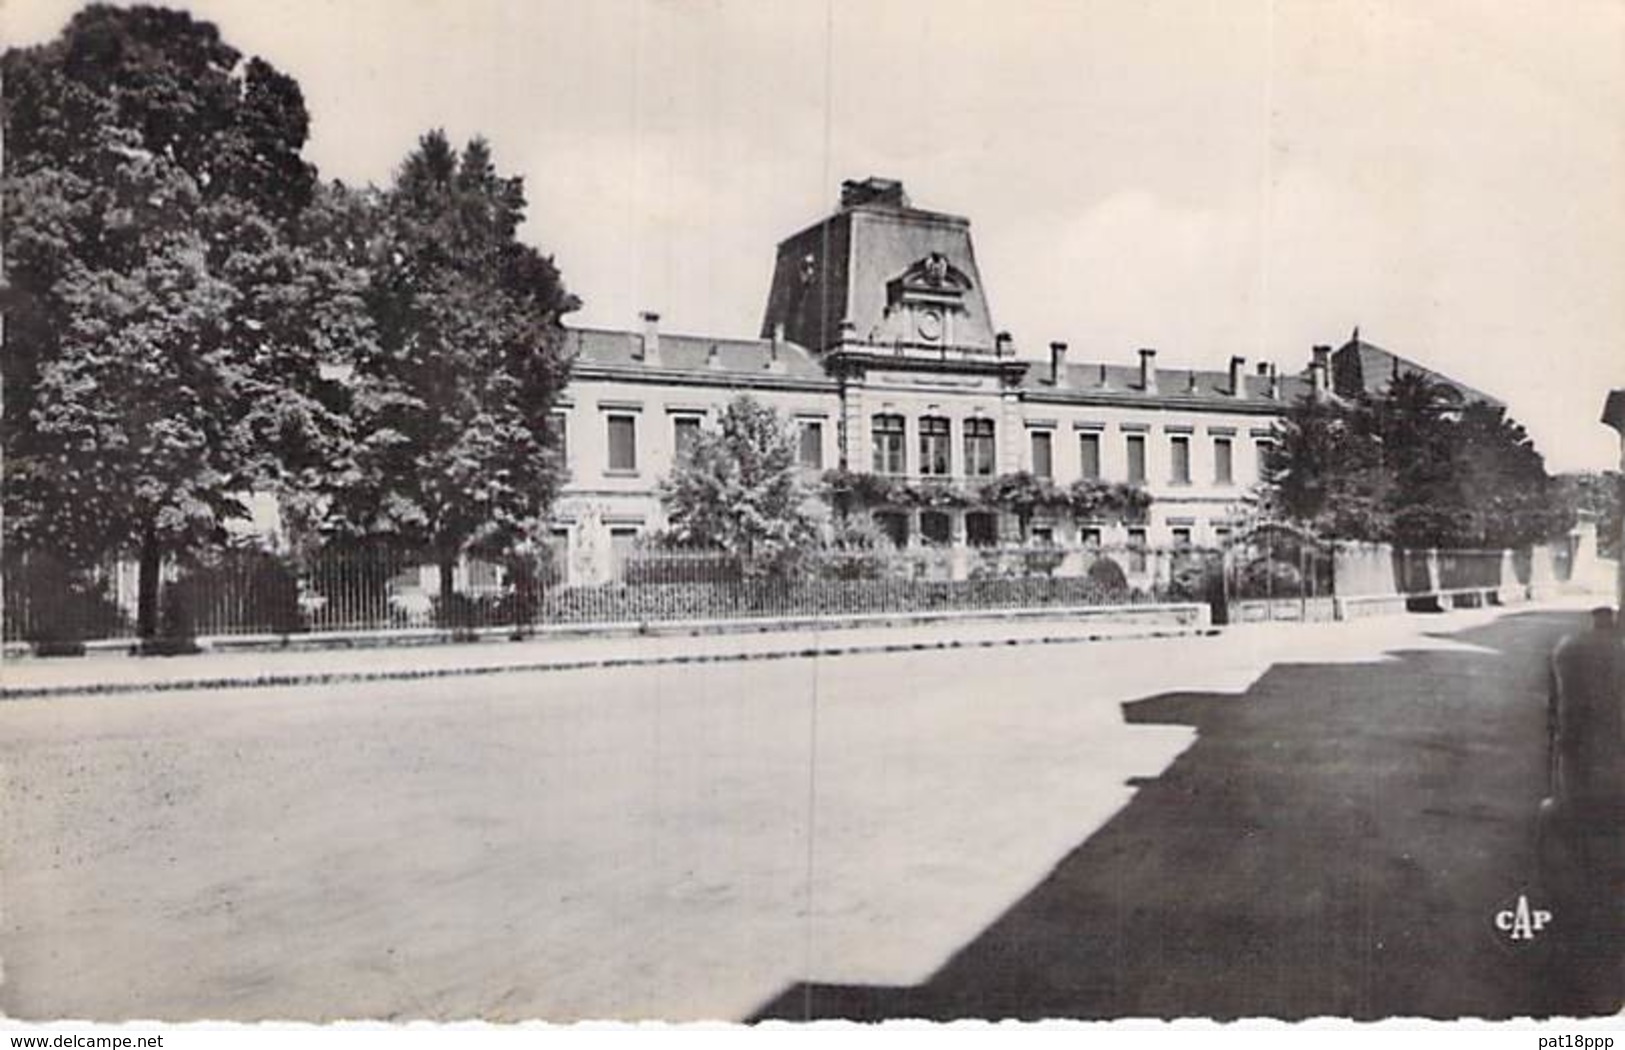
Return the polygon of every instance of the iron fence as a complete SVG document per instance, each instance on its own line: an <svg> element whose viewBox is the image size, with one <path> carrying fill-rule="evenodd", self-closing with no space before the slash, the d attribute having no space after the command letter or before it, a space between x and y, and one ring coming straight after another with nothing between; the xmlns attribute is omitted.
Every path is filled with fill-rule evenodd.
<svg viewBox="0 0 1625 1050"><path fill-rule="evenodd" d="M1255 533L1220 550L1131 546L924 547L907 549L819 549L778 575L755 573L739 558L721 552L633 547L619 551L602 583L571 585L557 550L500 562L466 559L453 569L450 601L442 601L439 571L411 553L380 546L334 547L300 558L258 550L225 550L165 566L160 594L166 628L198 636L273 635L425 628L531 630L540 626L1126 605L1162 601L1207 602L1217 623L1259 618L1320 618L1336 586L1333 548L1302 537ZM8 553L4 560L4 639L46 645L135 636L138 576L129 561L75 568L45 552ZM1495 587L1504 574L1528 578L1528 556L1479 551L1393 552L1392 568L1398 594L1450 587Z"/></svg>
<svg viewBox="0 0 1625 1050"><path fill-rule="evenodd" d="M1141 549L1071 551L1037 548L822 551L783 574L754 575L739 558L713 551L635 550L616 560L606 583L570 586L555 563L546 557L495 563L468 558L455 566L450 603L442 603L438 569L405 552L379 548L331 549L303 560L259 550L230 550L164 567L160 595L165 625L198 636L313 633L426 628L483 629L510 627L520 632L543 625L986 610L1142 603L1175 596L1179 553ZM8 554L4 562L5 640L37 642L135 638L139 597L136 567L125 561L76 570L45 553Z"/></svg>

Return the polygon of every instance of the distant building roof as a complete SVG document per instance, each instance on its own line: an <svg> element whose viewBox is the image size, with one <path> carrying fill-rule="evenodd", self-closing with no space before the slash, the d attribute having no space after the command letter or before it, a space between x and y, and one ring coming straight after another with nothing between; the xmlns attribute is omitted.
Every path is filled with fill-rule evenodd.
<svg viewBox="0 0 1625 1050"><path fill-rule="evenodd" d="M1380 395L1394 378L1403 374L1413 374L1423 377L1452 391L1465 402L1481 401L1495 407L1505 407L1503 402L1468 385L1404 357L1362 340L1356 330L1354 336L1333 354L1331 360L1331 383L1334 392L1341 397L1352 398L1363 392L1372 396Z"/></svg>
<svg viewBox="0 0 1625 1050"><path fill-rule="evenodd" d="M1254 373L1242 375L1242 397L1231 396L1229 371L1155 368L1156 390L1148 390L1141 386L1139 366L1071 361L1064 367L1064 383L1052 384L1049 364L1034 361L1020 384L1024 390L1056 398L1083 400L1135 401L1148 404L1175 403L1186 406L1198 405L1209 410L1236 408L1277 412L1310 392L1310 383L1305 375L1281 374L1277 377L1276 397L1270 397L1271 377Z"/></svg>
<svg viewBox="0 0 1625 1050"><path fill-rule="evenodd" d="M834 384L826 376L824 370L805 348L783 339L775 345L772 339L726 339L660 332L657 352L651 357L645 353L643 331L570 328L566 330L566 350L576 358L578 371L589 372L595 368L613 369L618 372L646 372L651 378L681 375L715 377L718 382L737 384L744 380L778 376Z"/></svg>

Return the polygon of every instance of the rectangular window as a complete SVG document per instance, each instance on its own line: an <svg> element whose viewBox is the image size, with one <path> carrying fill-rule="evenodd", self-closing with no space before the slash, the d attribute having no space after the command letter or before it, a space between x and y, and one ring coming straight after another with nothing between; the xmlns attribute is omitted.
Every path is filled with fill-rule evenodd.
<svg viewBox="0 0 1625 1050"><path fill-rule="evenodd" d="M1128 539L1128 556L1129 568L1131 572L1142 573L1147 570L1147 531L1143 528L1130 528L1127 533Z"/></svg>
<svg viewBox="0 0 1625 1050"><path fill-rule="evenodd" d="M1101 454L1100 435L1096 433L1081 433L1080 439L1081 478L1093 480L1101 478Z"/></svg>
<svg viewBox="0 0 1625 1050"><path fill-rule="evenodd" d="M922 475L945 476L951 472L950 425L948 418L924 417L919 420L919 438L920 450L919 471Z"/></svg>
<svg viewBox="0 0 1625 1050"><path fill-rule="evenodd" d="M638 530L636 526L617 526L610 529L610 544L613 573L617 579L624 578L626 564L636 549Z"/></svg>
<svg viewBox="0 0 1625 1050"><path fill-rule="evenodd" d="M611 415L607 417L608 439L608 471L616 473L635 473L637 469L636 440L636 417L631 415Z"/></svg>
<svg viewBox="0 0 1625 1050"><path fill-rule="evenodd" d="M561 582L567 577L569 560L569 530L562 528L553 528L545 539L544 556L545 560L540 569L540 584L553 585Z"/></svg>
<svg viewBox="0 0 1625 1050"><path fill-rule="evenodd" d="M559 454L559 461L568 465L567 414L563 412L554 412L549 415L548 435Z"/></svg>
<svg viewBox="0 0 1625 1050"><path fill-rule="evenodd" d="M821 421L813 420L804 420L800 422L799 439L799 465L805 469L818 470L823 469L823 425Z"/></svg>
<svg viewBox="0 0 1625 1050"><path fill-rule="evenodd" d="M896 511L880 511L873 514L874 521L891 540L895 547L901 549L908 545L910 519L908 514Z"/></svg>
<svg viewBox="0 0 1625 1050"><path fill-rule="evenodd" d="M991 547L997 543L997 523L994 514L982 512L970 512L965 515L966 540L968 545L974 547Z"/></svg>
<svg viewBox="0 0 1625 1050"><path fill-rule="evenodd" d="M1190 437L1183 435L1173 435L1170 440L1170 482L1177 485L1187 485L1191 482L1190 465Z"/></svg>
<svg viewBox="0 0 1625 1050"><path fill-rule="evenodd" d="M466 564L469 589L475 590L492 590L500 587L502 583L502 576L500 567L494 563L478 559L469 559Z"/></svg>
<svg viewBox="0 0 1625 1050"><path fill-rule="evenodd" d="M1226 485L1233 483L1233 441L1227 437L1216 437L1214 443L1215 484Z"/></svg>
<svg viewBox="0 0 1625 1050"><path fill-rule="evenodd" d="M1270 442L1260 441L1255 444L1257 479L1262 482L1267 480L1269 476L1268 469L1268 457L1271 446Z"/></svg>
<svg viewBox="0 0 1625 1050"><path fill-rule="evenodd" d="M1128 475L1128 482L1133 483L1143 483L1146 479L1146 469L1145 436L1141 434L1129 434L1126 443Z"/></svg>
<svg viewBox="0 0 1625 1050"><path fill-rule="evenodd" d="M1032 473L1039 478L1053 478L1052 435L1048 430L1033 430L1031 434L1032 456Z"/></svg>
<svg viewBox="0 0 1625 1050"><path fill-rule="evenodd" d="M975 418L964 421L964 467L966 475L978 477L992 476L995 472L995 449L994 424L992 420Z"/></svg>
<svg viewBox="0 0 1625 1050"><path fill-rule="evenodd" d="M699 436L701 421L698 416L673 416L674 460L676 464L687 464L690 460L693 448Z"/></svg>
<svg viewBox="0 0 1625 1050"><path fill-rule="evenodd" d="M1054 528L1050 526L1035 526L1032 530L1031 535L1033 543L1040 546L1053 546L1055 542Z"/></svg>
<svg viewBox="0 0 1625 1050"><path fill-rule="evenodd" d="M922 542L929 545L945 546L951 543L951 521L948 513L937 511L922 511L920 515L920 534Z"/></svg>
<svg viewBox="0 0 1625 1050"><path fill-rule="evenodd" d="M1179 526L1171 529L1171 535L1173 546L1177 549L1188 549L1192 544L1192 528L1188 526Z"/></svg>
<svg viewBox="0 0 1625 1050"><path fill-rule="evenodd" d="M1213 533L1215 545L1222 548L1228 545L1231 534L1230 526L1221 526L1213 527Z"/></svg>
<svg viewBox="0 0 1625 1050"><path fill-rule="evenodd" d="M1080 529L1080 540L1083 546L1092 547L1100 547L1103 541L1103 532L1100 527L1086 526Z"/></svg>
<svg viewBox="0 0 1625 1050"><path fill-rule="evenodd" d="M904 418L900 415L883 414L874 416L872 421L873 441L873 471L878 474L902 474L906 472L904 437Z"/></svg>

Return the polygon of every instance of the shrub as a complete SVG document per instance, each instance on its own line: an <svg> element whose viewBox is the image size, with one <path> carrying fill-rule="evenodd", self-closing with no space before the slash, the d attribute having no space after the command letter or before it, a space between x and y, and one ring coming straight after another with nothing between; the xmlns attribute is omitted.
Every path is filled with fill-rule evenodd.
<svg viewBox="0 0 1625 1050"><path fill-rule="evenodd" d="M124 614L106 591L105 584L92 574L74 568L53 554L31 550L9 565L6 577L6 625L21 624L20 636L32 643L37 656L82 655L86 639L116 636L126 626Z"/></svg>
<svg viewBox="0 0 1625 1050"><path fill-rule="evenodd" d="M888 534L869 514L853 514L837 520L833 537L819 553L816 562L817 576L833 580L878 580L886 577L895 558L895 549Z"/></svg>
<svg viewBox="0 0 1625 1050"><path fill-rule="evenodd" d="M1090 564L1085 577L1105 594L1119 594L1128 592L1128 583L1123 568L1111 557L1102 556L1097 558Z"/></svg>
<svg viewBox="0 0 1625 1050"><path fill-rule="evenodd" d="M307 629L300 606L298 578L291 566L277 555L262 550L244 549L226 551L211 563L197 564L173 585L195 629L200 625L205 633L243 632L248 633L296 633Z"/></svg>
<svg viewBox="0 0 1625 1050"><path fill-rule="evenodd" d="M1301 596L1303 589L1302 577L1297 567L1289 562L1273 558L1259 558L1244 566L1237 581L1237 597L1250 599L1259 598L1288 598Z"/></svg>

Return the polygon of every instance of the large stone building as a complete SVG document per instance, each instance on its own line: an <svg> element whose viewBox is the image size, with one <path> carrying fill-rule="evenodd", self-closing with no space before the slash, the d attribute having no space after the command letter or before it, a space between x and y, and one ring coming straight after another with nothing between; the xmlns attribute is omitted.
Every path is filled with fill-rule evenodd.
<svg viewBox="0 0 1625 1050"><path fill-rule="evenodd" d="M875 178L844 184L840 209L781 242L760 335L756 340L663 333L653 313L633 330L571 329L574 376L560 407L571 478L557 507L556 542L569 550L572 578L591 580L642 534L665 524L657 490L692 435L742 392L774 407L799 430L801 464L813 476L835 468L972 491L998 475L1026 471L1064 487L1084 478L1138 485L1153 498L1144 520L1077 521L1062 515L1015 524L1010 515L975 506L871 508L900 544L955 547L1040 542L1158 547L1220 544L1241 519L1275 420L1295 398L1344 386L1348 394L1381 381L1376 371L1427 370L1354 338L1335 354L1317 347L1304 368L1285 373L1234 356L1224 372L1171 367L1148 348L1115 361L1075 361L1063 342L1049 343L1046 355L1023 355L1013 338L996 327L978 267L967 218L912 207L899 182Z"/></svg>

